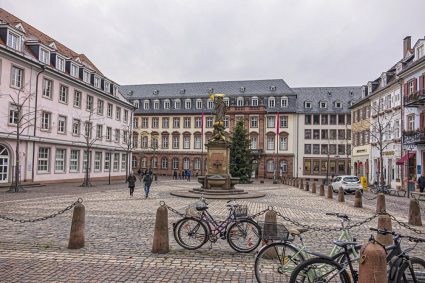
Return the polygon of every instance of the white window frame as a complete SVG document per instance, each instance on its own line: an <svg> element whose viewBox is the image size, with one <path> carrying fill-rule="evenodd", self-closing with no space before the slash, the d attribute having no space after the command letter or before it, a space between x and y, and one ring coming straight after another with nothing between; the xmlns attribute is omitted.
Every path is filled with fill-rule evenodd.
<svg viewBox="0 0 425 283"><path fill-rule="evenodd" d="M21 89L23 87L24 77L24 69L16 66L12 64L11 69L11 86L15 88Z"/></svg>
<svg viewBox="0 0 425 283"><path fill-rule="evenodd" d="M107 105L107 116L108 118L112 118L113 116L113 104L109 103Z"/></svg>
<svg viewBox="0 0 425 283"><path fill-rule="evenodd" d="M165 101L164 99L163 105L164 109L170 109L170 101L171 100L167 99Z"/></svg>
<svg viewBox="0 0 425 283"><path fill-rule="evenodd" d="M94 105L93 106L94 101L94 97L90 95L87 95L86 100L86 110L91 111L93 111Z"/></svg>
<svg viewBox="0 0 425 283"><path fill-rule="evenodd" d="M162 120L162 128L167 129L165 128L169 128L169 118L167 117L163 117Z"/></svg>
<svg viewBox="0 0 425 283"><path fill-rule="evenodd" d="M43 78L43 85L42 96L45 98L52 99L53 97L53 81L47 78Z"/></svg>
<svg viewBox="0 0 425 283"><path fill-rule="evenodd" d="M78 172L79 172L79 164L80 154L80 150L77 150L71 149L70 157L70 161L69 170L71 173Z"/></svg>
<svg viewBox="0 0 425 283"><path fill-rule="evenodd" d="M22 47L22 36L16 33L9 30L8 29L7 46L8 46L13 49L18 50L16 51L21 51Z"/></svg>
<svg viewBox="0 0 425 283"><path fill-rule="evenodd" d="M60 148L56 148L55 155L55 173L65 173L66 155L66 149Z"/></svg>
<svg viewBox="0 0 425 283"><path fill-rule="evenodd" d="M96 139L98 140L102 140L103 134L103 125L101 124L97 124L96 127Z"/></svg>
<svg viewBox="0 0 425 283"><path fill-rule="evenodd" d="M118 121L122 120L121 119L121 107L116 106L115 115L115 119Z"/></svg>
<svg viewBox="0 0 425 283"><path fill-rule="evenodd" d="M190 149L190 136L183 136L183 149Z"/></svg>
<svg viewBox="0 0 425 283"><path fill-rule="evenodd" d="M67 117L62 115L58 115L58 128L57 126L58 133L62 134L66 134L67 128Z"/></svg>
<svg viewBox="0 0 425 283"><path fill-rule="evenodd" d="M78 119L73 119L72 130L72 135L77 136L81 135L80 134L81 128L81 121Z"/></svg>
<svg viewBox="0 0 425 283"><path fill-rule="evenodd" d="M61 72L65 72L65 59L63 57L56 55L56 69L60 70Z"/></svg>
<svg viewBox="0 0 425 283"><path fill-rule="evenodd" d="M267 150L274 150L275 148L275 137L271 135L270 135L268 136L267 137Z"/></svg>
<svg viewBox="0 0 425 283"><path fill-rule="evenodd" d="M37 171L39 173L49 173L50 171L50 148L46 147L39 147L38 152Z"/></svg>
<svg viewBox="0 0 425 283"><path fill-rule="evenodd" d="M50 51L45 48L44 48L40 46L39 53L39 61L47 65L50 65Z"/></svg>
<svg viewBox="0 0 425 283"><path fill-rule="evenodd" d="M102 170L102 162L103 152L99 151L95 151L94 164L94 172L101 172Z"/></svg>
<svg viewBox="0 0 425 283"><path fill-rule="evenodd" d="M11 125L17 125L19 117L19 113L18 106L13 104L11 104L9 105L8 118L8 124Z"/></svg>
<svg viewBox="0 0 425 283"><path fill-rule="evenodd" d="M260 117L256 116L250 116L250 128L258 128L258 118Z"/></svg>
<svg viewBox="0 0 425 283"><path fill-rule="evenodd" d="M268 108L275 108L276 106L276 102L275 97L269 97L268 100Z"/></svg>
<svg viewBox="0 0 425 283"><path fill-rule="evenodd" d="M157 110L161 107L159 107L160 105L160 101L158 100L154 100L153 103L153 109L155 110Z"/></svg>
<svg viewBox="0 0 425 283"><path fill-rule="evenodd" d="M145 110L149 110L150 106L150 101L148 100L144 100L143 103L143 109Z"/></svg>
<svg viewBox="0 0 425 283"><path fill-rule="evenodd" d="M287 151L288 149L288 137L286 136L280 136L279 139L279 150L282 151Z"/></svg>
<svg viewBox="0 0 425 283"><path fill-rule="evenodd" d="M73 106L77 108L81 108L81 104L82 92L78 90L74 90L74 97Z"/></svg>
<svg viewBox="0 0 425 283"><path fill-rule="evenodd" d="M196 102L196 109L202 109L203 107L203 103L202 99L197 99Z"/></svg>
<svg viewBox="0 0 425 283"><path fill-rule="evenodd" d="M267 128L275 128L276 126L276 120L275 118L277 117L273 116L267 116Z"/></svg>
<svg viewBox="0 0 425 283"><path fill-rule="evenodd" d="M207 109L213 109L214 107L214 101L209 99L207 103Z"/></svg>
<svg viewBox="0 0 425 283"><path fill-rule="evenodd" d="M175 99L174 102L174 109L180 109L181 107L181 100L179 99Z"/></svg>
<svg viewBox="0 0 425 283"><path fill-rule="evenodd" d="M236 101L236 105L237 107L241 107L244 106L244 101L243 97L237 97Z"/></svg>
<svg viewBox="0 0 425 283"><path fill-rule="evenodd" d="M304 108L309 109L313 108L312 107L312 102L310 101L304 101Z"/></svg>
<svg viewBox="0 0 425 283"><path fill-rule="evenodd" d="M105 80L104 83L104 90L105 92L110 93L110 82Z"/></svg>
<svg viewBox="0 0 425 283"><path fill-rule="evenodd" d="M101 78L97 76L94 76L94 87L95 87L100 89L101 87Z"/></svg>
<svg viewBox="0 0 425 283"><path fill-rule="evenodd" d="M75 64L71 63L70 66L71 64L70 69L70 75L73 77L78 78L79 76L79 67Z"/></svg>
<svg viewBox="0 0 425 283"><path fill-rule="evenodd" d="M99 115L103 115L104 113L104 101L100 99L98 99L97 102L97 114Z"/></svg>
<svg viewBox="0 0 425 283"><path fill-rule="evenodd" d="M66 86L61 84L59 88L59 102L61 103L68 104L69 90L70 89Z"/></svg>
<svg viewBox="0 0 425 283"><path fill-rule="evenodd" d="M251 98L251 106L255 107L258 106L258 97L255 96Z"/></svg>
<svg viewBox="0 0 425 283"><path fill-rule="evenodd" d="M288 128L288 116L284 115L282 115L278 118L280 118L279 124L280 122L279 128Z"/></svg>
<svg viewBox="0 0 425 283"><path fill-rule="evenodd" d="M90 81L90 72L85 69L83 69L83 82L88 83L89 85Z"/></svg>
<svg viewBox="0 0 425 283"><path fill-rule="evenodd" d="M285 97L281 97L281 108L287 108L289 104L288 101L289 103L288 97L284 96Z"/></svg>
<svg viewBox="0 0 425 283"><path fill-rule="evenodd" d="M250 139L250 149L257 149L258 143L258 141L257 136L251 136Z"/></svg>
<svg viewBox="0 0 425 283"><path fill-rule="evenodd" d="M185 109L191 109L191 99L186 99L185 102Z"/></svg>
<svg viewBox="0 0 425 283"><path fill-rule="evenodd" d="M52 113L44 111L43 110L41 117L41 130L44 131L50 131L51 127L51 123Z"/></svg>

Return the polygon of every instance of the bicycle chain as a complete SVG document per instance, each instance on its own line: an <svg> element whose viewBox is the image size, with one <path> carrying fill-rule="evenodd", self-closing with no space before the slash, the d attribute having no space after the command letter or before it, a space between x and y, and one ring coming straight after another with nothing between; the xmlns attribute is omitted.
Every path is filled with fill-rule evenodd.
<svg viewBox="0 0 425 283"><path fill-rule="evenodd" d="M42 221L53 218L71 209L77 205L83 202L83 200L82 198L78 198L74 203L68 206L64 209L50 215L42 217L31 219L18 219L2 215L0 215L0 219L1 219L14 222L27 223L31 223L35 222Z"/></svg>

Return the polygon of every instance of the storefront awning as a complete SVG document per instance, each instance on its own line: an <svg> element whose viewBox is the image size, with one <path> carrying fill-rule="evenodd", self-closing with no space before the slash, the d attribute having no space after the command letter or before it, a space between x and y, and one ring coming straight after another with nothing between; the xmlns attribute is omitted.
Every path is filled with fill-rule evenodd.
<svg viewBox="0 0 425 283"><path fill-rule="evenodd" d="M415 156L416 154L416 152L410 152L406 154L400 159L395 163L398 165L404 165L407 160Z"/></svg>

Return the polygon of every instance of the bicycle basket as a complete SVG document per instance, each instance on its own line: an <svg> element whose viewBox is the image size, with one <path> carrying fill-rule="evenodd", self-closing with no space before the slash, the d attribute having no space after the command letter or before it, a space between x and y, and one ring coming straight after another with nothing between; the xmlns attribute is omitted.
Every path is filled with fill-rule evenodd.
<svg viewBox="0 0 425 283"><path fill-rule="evenodd" d="M197 218L201 216L202 212L197 210L196 208L198 204L199 203L195 203L188 205L185 209L185 217L193 217Z"/></svg>
<svg viewBox="0 0 425 283"><path fill-rule="evenodd" d="M248 209L247 205L238 205L238 206L234 208L235 217L238 218L243 218L248 216Z"/></svg>
<svg viewBox="0 0 425 283"><path fill-rule="evenodd" d="M272 240L279 241L288 240L289 236L289 233L287 229L284 225L280 223L270 222L264 222L259 224L263 229L263 240Z"/></svg>

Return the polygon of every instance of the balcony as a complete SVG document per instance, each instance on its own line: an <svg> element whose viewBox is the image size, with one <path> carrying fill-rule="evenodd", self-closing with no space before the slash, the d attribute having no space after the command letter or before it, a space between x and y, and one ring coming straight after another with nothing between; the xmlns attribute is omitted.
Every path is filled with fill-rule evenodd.
<svg viewBox="0 0 425 283"><path fill-rule="evenodd" d="M404 97L404 106L407 107L415 107L424 106L425 104L425 89L420 89L422 90L417 91L414 93Z"/></svg>
<svg viewBox="0 0 425 283"><path fill-rule="evenodd" d="M418 130L410 131L404 131L403 134L403 144L408 145L406 144L419 145L425 145L425 129L416 129Z"/></svg>
<svg viewBox="0 0 425 283"><path fill-rule="evenodd" d="M252 149L250 150L252 155L255 156L259 157L259 156L263 155L264 151L263 153L263 149Z"/></svg>

